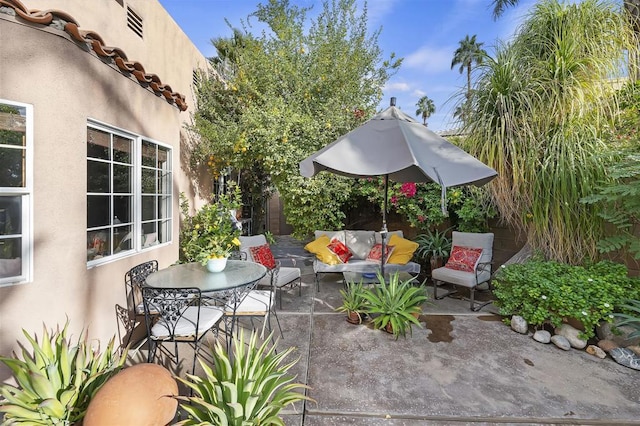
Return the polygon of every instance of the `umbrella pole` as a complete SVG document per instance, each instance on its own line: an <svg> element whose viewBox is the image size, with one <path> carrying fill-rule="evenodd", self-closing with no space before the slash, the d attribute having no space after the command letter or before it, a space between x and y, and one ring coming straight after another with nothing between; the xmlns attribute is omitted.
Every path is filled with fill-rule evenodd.
<svg viewBox="0 0 640 426"><path fill-rule="evenodd" d="M386 257L385 252L387 233L388 232L386 219L387 215L388 189L388 182L389 178L388 174L385 174L384 179L384 193L383 212L383 216L381 234L381 241L382 239L381 248L381 270L382 276L384 279L384 270Z"/></svg>

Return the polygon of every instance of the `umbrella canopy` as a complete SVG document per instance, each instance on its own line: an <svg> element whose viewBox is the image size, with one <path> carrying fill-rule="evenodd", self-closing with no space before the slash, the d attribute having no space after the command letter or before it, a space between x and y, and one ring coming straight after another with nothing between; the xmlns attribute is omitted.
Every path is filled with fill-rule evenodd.
<svg viewBox="0 0 640 426"><path fill-rule="evenodd" d="M300 163L301 176L310 177L324 170L343 176L358 178L376 176L384 176L384 201L382 231L382 254L384 250L387 230L386 223L388 179L398 182L435 182L442 187L442 208L445 213L445 194L447 188L470 184L481 186L497 176L497 172L463 150L449 142L403 112L395 106L395 98L391 98L391 106L350 132L308 157ZM384 254L381 266L384 275Z"/></svg>
<svg viewBox="0 0 640 426"><path fill-rule="evenodd" d="M398 182L435 182L446 188L469 184L480 186L492 180L498 174L494 170L418 122L393 105L355 129L308 157L300 163L301 176L310 177L323 170L349 177L387 176L392 180Z"/></svg>

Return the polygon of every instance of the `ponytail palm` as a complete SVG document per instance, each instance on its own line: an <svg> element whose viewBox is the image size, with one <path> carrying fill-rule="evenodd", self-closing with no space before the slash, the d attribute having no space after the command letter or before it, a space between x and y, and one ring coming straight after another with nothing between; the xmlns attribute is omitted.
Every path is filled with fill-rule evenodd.
<svg viewBox="0 0 640 426"><path fill-rule="evenodd" d="M616 93L607 80L618 74L623 60L623 49L633 49L621 12L615 4L592 0L569 5L547 0L537 4L510 44L498 45L495 57L482 63L476 89L472 92L470 114L467 120L469 151L499 173L490 188L501 215L513 226L524 234L532 248L542 250L549 258L574 263L597 256L595 245L601 234L603 226L592 206L579 203L580 198L593 193L595 187L606 178L606 167L613 159L603 136L617 110Z"/></svg>

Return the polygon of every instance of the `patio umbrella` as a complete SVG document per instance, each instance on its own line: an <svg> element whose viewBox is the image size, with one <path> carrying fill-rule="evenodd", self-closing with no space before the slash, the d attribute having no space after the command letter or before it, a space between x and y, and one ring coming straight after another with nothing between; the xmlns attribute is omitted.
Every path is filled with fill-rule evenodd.
<svg viewBox="0 0 640 426"><path fill-rule="evenodd" d="M435 182L442 187L442 207L445 212L445 196L447 188L470 184L481 186L497 176L497 172L463 150L449 142L403 112L395 106L395 98L391 98L391 106L350 132L300 162L301 176L310 177L324 170L340 175L355 178L378 176L384 176L384 201L382 231L382 255L381 269L384 274L384 248L387 230L386 223L388 188L388 179L398 182Z"/></svg>

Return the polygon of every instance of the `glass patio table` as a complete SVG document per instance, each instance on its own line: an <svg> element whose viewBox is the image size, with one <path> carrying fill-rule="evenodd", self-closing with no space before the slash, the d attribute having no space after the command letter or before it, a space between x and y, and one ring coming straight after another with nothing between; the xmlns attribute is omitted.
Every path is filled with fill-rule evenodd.
<svg viewBox="0 0 640 426"><path fill-rule="evenodd" d="M248 293L256 286L258 281L266 275L268 269L261 264L242 260L228 260L225 269L220 272L209 272L206 267L198 263L178 264L152 273L147 277L144 285L155 288L198 288L204 297L209 297L218 304L224 304L226 312L229 312L231 320L230 326L227 332L227 338L231 338L233 329L236 324L235 315L236 308Z"/></svg>

